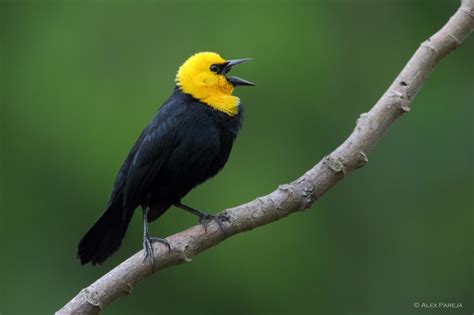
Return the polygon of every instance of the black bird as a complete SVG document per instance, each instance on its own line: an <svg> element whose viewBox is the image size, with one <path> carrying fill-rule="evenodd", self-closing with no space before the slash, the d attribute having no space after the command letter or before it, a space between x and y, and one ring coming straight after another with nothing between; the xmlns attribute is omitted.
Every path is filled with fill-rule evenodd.
<svg viewBox="0 0 474 315"><path fill-rule="evenodd" d="M147 225L158 218L173 205L197 215L202 225L213 218L223 228L221 218L189 207L181 203L181 199L197 185L217 174L225 166L241 124L242 110L239 97L231 95L235 86L255 84L242 79L225 75L235 66L251 59L224 60L220 55L210 52L201 52L192 56L179 68L176 78L176 86L169 99L164 103L148 125L142 132L126 158L118 173L104 213L82 238L78 246L78 257L82 263L101 264L119 248L135 209L140 206L143 211L144 229L143 248L153 264L153 251L152 242L158 241L164 243L171 249L170 244L164 239L149 236Z"/></svg>

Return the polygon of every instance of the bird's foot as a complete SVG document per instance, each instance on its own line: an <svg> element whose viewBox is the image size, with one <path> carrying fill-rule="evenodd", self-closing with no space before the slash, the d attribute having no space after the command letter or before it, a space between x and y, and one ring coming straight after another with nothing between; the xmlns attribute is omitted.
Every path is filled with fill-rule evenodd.
<svg viewBox="0 0 474 315"><path fill-rule="evenodd" d="M227 238L227 232L226 230L223 222L230 222L230 218L225 214L214 215L205 213L205 212L195 209L194 209L179 202L174 204L175 206L184 210L196 216L198 216L200 224L204 227L204 228L207 233L207 226L208 222L213 220L216 221L219 227L222 231L224 235L224 238Z"/></svg>
<svg viewBox="0 0 474 315"><path fill-rule="evenodd" d="M152 244L156 242L159 242L167 246L170 252L172 248L170 243L165 239L151 236L147 234L144 237L143 242L143 246L145 253L144 261L148 259L149 259L152 270L153 272L155 268L154 253L154 249Z"/></svg>
<svg viewBox="0 0 474 315"><path fill-rule="evenodd" d="M199 215L199 221L200 223L204 228L207 233L207 226L210 221L214 220L218 225L220 229L223 233L224 234L224 238L227 238L227 232L223 222L229 222L230 220L228 216L224 214L214 215L201 212Z"/></svg>

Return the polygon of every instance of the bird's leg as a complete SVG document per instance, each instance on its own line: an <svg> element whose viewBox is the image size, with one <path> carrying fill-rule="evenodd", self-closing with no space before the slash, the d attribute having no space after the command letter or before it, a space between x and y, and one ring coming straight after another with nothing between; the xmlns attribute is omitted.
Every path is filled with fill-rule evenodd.
<svg viewBox="0 0 474 315"><path fill-rule="evenodd" d="M212 220L216 221L219 227L222 231L224 235L225 239L227 236L227 232L223 223L225 221L229 221L228 217L224 215L218 215L208 214L204 212L190 207L179 202L174 204L175 206L176 207L184 210L190 213L199 217L199 222L205 229L207 233L207 223Z"/></svg>
<svg viewBox="0 0 474 315"><path fill-rule="evenodd" d="M152 244L155 242L159 242L167 246L170 251L171 251L171 245L166 239L155 237L150 236L148 230L148 222L147 218L148 210L147 206L142 208L143 214L144 229L143 240L143 247L145 252L145 256L144 260L148 259L149 257L152 269L153 271L154 269L154 250Z"/></svg>

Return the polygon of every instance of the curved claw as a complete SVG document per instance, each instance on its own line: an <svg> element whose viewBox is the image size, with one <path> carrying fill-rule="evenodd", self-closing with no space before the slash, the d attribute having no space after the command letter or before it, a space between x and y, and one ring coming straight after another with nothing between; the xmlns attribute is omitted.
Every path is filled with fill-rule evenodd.
<svg viewBox="0 0 474 315"><path fill-rule="evenodd" d="M152 242L149 237L145 237L143 241L144 252L145 252L144 262L148 259L149 259L152 270L152 272L153 272L155 268L154 253L154 249L152 245Z"/></svg>
<svg viewBox="0 0 474 315"><path fill-rule="evenodd" d="M224 238L227 238L227 232L223 223L224 221L229 222L230 218L225 214L214 215L208 214L204 212L190 207L179 202L174 204L175 206L193 214L199 217L199 220L200 224L204 227L206 234L207 232L207 221L215 220L224 234Z"/></svg>
<svg viewBox="0 0 474 315"><path fill-rule="evenodd" d="M203 224L204 229L207 234L207 222L210 221L215 220L218 225L220 229L223 233L224 234L224 238L227 238L227 232L224 225L223 221L229 221L228 217L224 215L215 215L202 213L199 217L199 221L202 226Z"/></svg>
<svg viewBox="0 0 474 315"><path fill-rule="evenodd" d="M153 245L151 245L155 242L159 242L167 246L169 251L171 251L172 247L170 243L165 239L157 237L154 237L147 235L144 237L143 244L144 249L145 253L145 256L143 261L147 260L147 258L149 258L151 267L153 272L155 268L154 251Z"/></svg>
<svg viewBox="0 0 474 315"><path fill-rule="evenodd" d="M149 239L151 243L158 242L159 242L167 246L169 251L173 250L172 249L171 243L168 242L168 240L162 238L150 236L147 238Z"/></svg>

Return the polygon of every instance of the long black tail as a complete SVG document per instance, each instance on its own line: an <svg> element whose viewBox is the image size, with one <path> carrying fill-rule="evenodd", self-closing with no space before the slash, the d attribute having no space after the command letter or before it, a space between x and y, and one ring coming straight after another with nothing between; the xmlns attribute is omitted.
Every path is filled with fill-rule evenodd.
<svg viewBox="0 0 474 315"><path fill-rule="evenodd" d="M126 232L132 216L130 215L124 218L124 213L123 202L115 202L110 204L103 214L82 238L79 243L77 255L81 262L81 264L92 263L92 265L101 264L117 250L120 246L123 238Z"/></svg>

